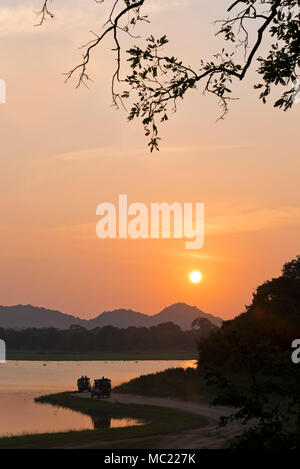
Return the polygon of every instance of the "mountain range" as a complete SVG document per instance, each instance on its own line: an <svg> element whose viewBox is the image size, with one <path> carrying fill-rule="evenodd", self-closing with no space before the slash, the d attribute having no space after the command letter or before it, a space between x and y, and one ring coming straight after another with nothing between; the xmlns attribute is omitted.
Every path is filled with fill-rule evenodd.
<svg viewBox="0 0 300 469"><path fill-rule="evenodd" d="M165 308L159 313L151 316L128 309L118 309L111 311L105 311L92 319L84 319L58 311L29 305L0 306L0 327L20 329L35 327L36 328L47 328L52 327L60 329L67 329L72 325L79 325L88 329L110 325L115 327L126 328L131 326L140 327L150 327L161 323L172 322L178 325L184 330L191 329L191 324L194 319L198 317L203 317L208 319L217 326L221 326L222 319L203 312L195 306L190 306L184 303L176 303Z"/></svg>

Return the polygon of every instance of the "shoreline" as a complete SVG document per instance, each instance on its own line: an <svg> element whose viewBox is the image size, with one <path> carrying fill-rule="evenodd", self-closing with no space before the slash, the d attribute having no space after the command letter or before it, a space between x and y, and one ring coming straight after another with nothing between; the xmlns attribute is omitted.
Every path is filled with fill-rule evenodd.
<svg viewBox="0 0 300 469"><path fill-rule="evenodd" d="M14 361L92 361L138 361L185 360L197 360L197 351L158 351L154 352L150 351L136 352L93 352L73 353L42 351L16 351L12 350L7 352L7 362Z"/></svg>
<svg viewBox="0 0 300 469"><path fill-rule="evenodd" d="M161 401L159 406L153 404L152 400L145 398L145 402L127 402L129 397L117 395L108 400L82 399L77 393L66 392L39 397L36 401L42 404L51 404L55 407L63 407L89 416L108 415L112 417L125 417L136 418L145 422L145 425L120 428L113 428L77 431L38 434L4 437L0 437L0 449L13 449L30 448L34 449L45 448L111 448L134 448L157 447L165 437L182 432L207 428L209 422L207 418L197 413L193 413L188 410L162 406Z"/></svg>

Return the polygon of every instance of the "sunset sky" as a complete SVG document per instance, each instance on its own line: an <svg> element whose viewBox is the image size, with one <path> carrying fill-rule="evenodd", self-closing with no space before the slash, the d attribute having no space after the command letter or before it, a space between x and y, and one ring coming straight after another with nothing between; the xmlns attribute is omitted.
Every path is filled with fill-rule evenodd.
<svg viewBox="0 0 300 469"><path fill-rule="evenodd" d="M94 316L102 311L123 307L153 315L171 303L182 301L223 318L230 318L243 311L255 288L264 281L280 274L282 264L299 254L300 223L299 158L299 106L286 113L259 102L253 86L258 80L253 72L233 89L240 100L233 102L227 120L216 123L220 111L214 97L203 96L201 88L190 92L170 121L161 128L161 152L149 154L141 123L127 123L125 111L116 111L111 106L110 83L114 62L111 41L106 41L93 55L89 72L93 79L89 90L84 87L76 89L74 81L65 85L63 74L79 62L82 52L79 47L91 39L90 30L100 32L109 10L91 0L53 0L54 19L41 27L33 27L37 20L33 12L39 8L43 0L2 0L0 10L1 78L7 82L7 104L0 104L0 212L0 305L29 304L47 307L86 317ZM101 202L117 202L118 194L127 194L129 202L205 202L205 246L197 251L186 251L183 240L101 240L96 237L96 207ZM208 59L223 46L221 39L213 37L217 27L212 22L223 17L227 3L195 0L151 0L144 10L153 23L138 28L140 34L168 35L170 43L165 50L198 69L201 58ZM189 281L189 275L195 269L203 274L203 281L195 285Z"/></svg>

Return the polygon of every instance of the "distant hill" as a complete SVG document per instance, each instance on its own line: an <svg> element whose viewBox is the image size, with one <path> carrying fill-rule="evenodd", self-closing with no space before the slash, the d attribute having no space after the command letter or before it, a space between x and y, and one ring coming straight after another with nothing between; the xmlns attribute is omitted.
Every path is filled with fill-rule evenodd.
<svg viewBox="0 0 300 469"><path fill-rule="evenodd" d="M105 326L110 325L121 328L126 328L130 326L143 327L149 327L151 324L151 320L150 316L137 312L131 310L121 309L110 311L105 311L95 318L88 321L88 328L101 327Z"/></svg>
<svg viewBox="0 0 300 469"><path fill-rule="evenodd" d="M205 317L218 326L222 325L222 319L206 313L194 306L190 306L184 303L176 303L164 309L158 314L151 316L130 310L124 309L119 309L111 311L105 311L95 318L88 320L83 319L57 311L28 305L4 306L0 306L0 327L20 329L33 327L40 328L47 328L52 327L60 329L67 329L72 325L76 324L89 329L110 325L121 328L126 328L131 326L140 327L150 327L161 323L172 322L178 325L184 330L190 329L192 321L197 317Z"/></svg>
<svg viewBox="0 0 300 469"><path fill-rule="evenodd" d="M223 320L210 314L204 312L199 309L195 306L191 306L184 303L177 303L165 308L159 313L151 317L155 325L163 322L167 322L171 321L176 324L180 325L183 330L187 330L191 328L191 324L194 319L198 317L203 317L208 319L214 324L220 327L223 321Z"/></svg>
<svg viewBox="0 0 300 469"><path fill-rule="evenodd" d="M7 328L24 328L35 327L39 328L44 327L55 327L61 329L68 329L71 325L76 324L84 325L85 321L80 319L80 318L57 311L29 305L17 305L15 306L0 306L0 327Z"/></svg>

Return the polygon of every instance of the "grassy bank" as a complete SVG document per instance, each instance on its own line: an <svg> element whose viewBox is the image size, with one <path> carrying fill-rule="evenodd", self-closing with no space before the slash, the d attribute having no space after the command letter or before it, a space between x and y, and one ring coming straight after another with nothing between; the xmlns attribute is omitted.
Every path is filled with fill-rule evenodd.
<svg viewBox="0 0 300 469"><path fill-rule="evenodd" d="M127 352L129 351L121 352L95 352L69 353L58 351L30 351L26 350L22 351L18 350L7 350L7 360L38 361L120 361L124 360L128 361L147 360L197 360L197 352L195 351L178 350L146 351L138 352L140 351Z"/></svg>
<svg viewBox="0 0 300 469"><path fill-rule="evenodd" d="M144 396L167 397L172 397L187 400L193 400L198 401L203 400L211 400L213 391L212 386L208 388L204 377L197 369L189 368L185 369L181 368L174 368L159 372L141 376L114 388L114 392L139 394Z"/></svg>
<svg viewBox="0 0 300 469"><path fill-rule="evenodd" d="M145 425L136 427L118 428L108 428L93 430L42 434L0 438L0 449L43 448L78 448L82 447L97 448L153 448L164 435L201 427L207 424L205 418L174 409L151 406L131 405L88 399L84 399L74 396L70 392L40 397L37 402L50 404L80 412L92 417L113 417L117 418L128 417L144 421Z"/></svg>

